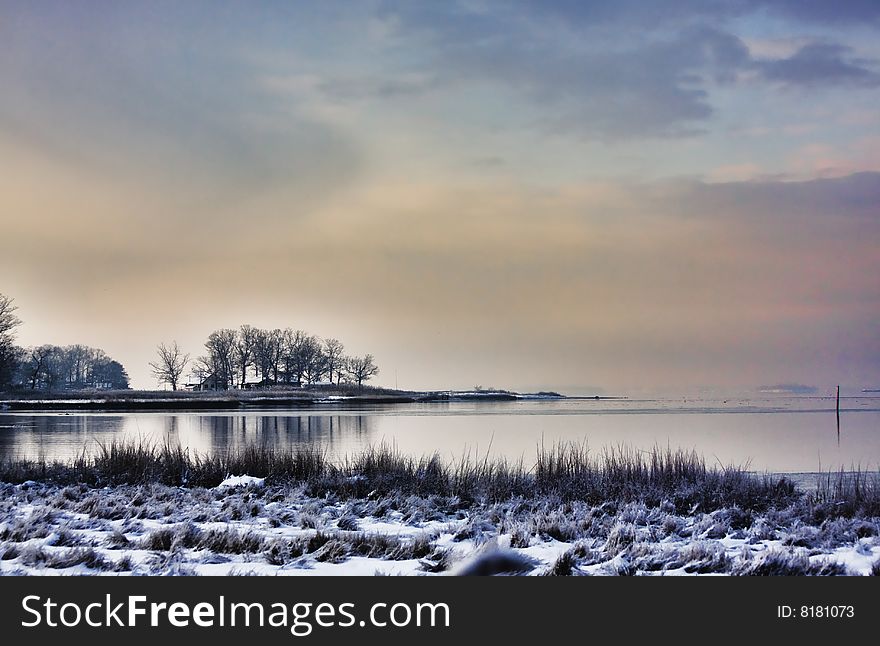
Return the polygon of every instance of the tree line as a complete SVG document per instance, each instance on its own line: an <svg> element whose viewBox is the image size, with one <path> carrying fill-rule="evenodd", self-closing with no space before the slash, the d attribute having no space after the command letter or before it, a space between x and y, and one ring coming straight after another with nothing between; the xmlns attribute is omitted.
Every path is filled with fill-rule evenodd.
<svg viewBox="0 0 880 646"><path fill-rule="evenodd" d="M25 349L21 356L17 373L16 385L34 390L79 389L129 389L129 378L123 365L106 355L103 350L78 344L61 347L52 345L45 345Z"/></svg>
<svg viewBox="0 0 880 646"><path fill-rule="evenodd" d="M235 329L225 328L211 332L204 345L205 353L193 358L180 348L177 342L159 344L156 359L149 363L155 377L175 390L184 385L200 389L225 390L232 388L266 387L278 385L297 386L350 383L360 387L380 372L372 354L348 355L342 342L334 338L323 338L295 329L261 329L247 324ZM92 389L129 389L129 378L124 366L99 349L80 344L61 347L49 344L24 348L16 345L14 331L22 322L16 315L17 308L12 299L0 294L0 390L11 388L34 390Z"/></svg>
<svg viewBox="0 0 880 646"><path fill-rule="evenodd" d="M380 372L372 355L350 356L345 354L343 343L335 338L323 338L290 328L266 330L243 324L237 329L226 328L212 331L204 344L205 353L192 359L189 354L182 351L176 341L169 344L161 343L157 349L157 359L149 364L157 380L177 390L181 385L188 366L196 387L213 390L280 385L301 385L353 383L359 386Z"/></svg>
<svg viewBox="0 0 880 646"><path fill-rule="evenodd" d="M45 345L23 348L15 344L14 330L22 323L15 313L17 309L12 299L0 293L0 388L14 387L32 390L90 389L129 389L129 378L122 364L108 356L103 350L79 344L66 346Z"/></svg>

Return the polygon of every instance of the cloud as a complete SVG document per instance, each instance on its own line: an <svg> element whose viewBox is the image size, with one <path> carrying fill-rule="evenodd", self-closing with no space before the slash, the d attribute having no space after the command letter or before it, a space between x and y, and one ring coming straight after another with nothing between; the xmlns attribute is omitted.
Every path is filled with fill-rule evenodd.
<svg viewBox="0 0 880 646"><path fill-rule="evenodd" d="M560 48L556 42L538 39L525 45L526 40L515 34L505 38L454 45L444 49L440 65L451 82L487 85L525 97L539 114L533 122L546 129L579 133L602 139L625 139L643 136L679 136L692 134L713 112L705 80L723 81L732 80L732 73L748 59L748 51L737 37L706 27L694 27L669 38L650 38L642 42L623 42L614 47Z"/></svg>
<svg viewBox="0 0 880 646"><path fill-rule="evenodd" d="M841 177L864 171L880 171L880 136L870 135L837 145L820 144L816 143L799 147L791 155L788 164L795 172L807 177Z"/></svg>
<svg viewBox="0 0 880 646"><path fill-rule="evenodd" d="M500 100L515 106L507 115L498 115L500 125L509 128L536 127L544 131L608 141L627 140L642 137L687 137L704 131L718 109L712 97L719 88L743 83L770 91L779 83L792 87L877 86L878 80L873 61L858 57L853 49L830 40L821 42L793 34L787 41L798 44L795 51L779 51L775 56L765 47L752 52L744 39L733 32L737 24L730 19L769 9L760 3L679 1L654 3L608 2L515 3L497 2L432 5L384 5L402 32L421 48L420 73L428 74L453 95L466 95L476 89L495 92ZM794 29L795 22L789 17L787 27Z"/></svg>
<svg viewBox="0 0 880 646"><path fill-rule="evenodd" d="M880 203L880 172L860 172L840 177L815 179L803 181L756 181L707 184L699 183L689 185L686 191L687 197L671 208L685 207L690 213L706 217L710 215L717 217L727 216L741 220L759 217L766 223L780 222L794 226L808 221L840 223L843 219L856 218L880 227L876 206Z"/></svg>
<svg viewBox="0 0 880 646"><path fill-rule="evenodd" d="M389 101L393 102L410 97L419 96L437 88L437 80L426 74L410 73L387 73L383 75L368 73L356 76L340 74L294 74L270 76L261 79L261 84L269 90L293 98L297 98L314 103L320 103L342 107L368 101Z"/></svg>
<svg viewBox="0 0 880 646"><path fill-rule="evenodd" d="M711 170L707 175L709 181L714 182L745 181L759 176L763 174L763 170L759 165L752 163L743 163L741 164L730 164L717 167Z"/></svg>
<svg viewBox="0 0 880 646"><path fill-rule="evenodd" d="M425 109L425 102L452 107L461 121L479 123L480 102L504 105L491 116L498 129L530 129L608 141L691 136L705 131L721 108L714 100L719 87L737 84L750 74L753 82L805 86L877 86L878 77L872 62L835 42L804 42L791 54L758 58L735 32L735 18L762 10L760 3L686 0L653 3L627 2L461 2L439 3L379 2L376 11L363 7L344 12L333 6L295 10L274 7L259 17L230 9L226 14L211 14L204 27L194 30L198 10L182 8L162 17L142 9L104 13L64 7L43 13L18 11L15 28L1 31L9 54L0 61L0 79L9 89L0 108L0 127L62 150L114 169L139 160L157 169L187 165L209 177L223 176L219 188L283 182L308 174L308 160L326 155L342 165L356 166L356 145L346 133L346 126L356 125L364 104L403 111ZM231 23L264 28L267 43L258 43ZM857 4L850 9L855 16L870 10ZM272 19L271 29L260 23Z"/></svg>
<svg viewBox="0 0 880 646"><path fill-rule="evenodd" d="M590 25L626 30L654 30L671 25L678 26L709 20L719 22L741 14L743 10L740 2L725 0L658 0L648 3L637 0L602 0L587 2L576 0L561 0L553 2L544 2L540 0L526 0L525 4L533 17L542 16L552 16L571 24Z"/></svg>
<svg viewBox="0 0 880 646"><path fill-rule="evenodd" d="M789 57L770 60L755 60L753 65L765 79L790 85L809 86L848 85L874 87L880 85L880 73L871 68L873 62L852 56L852 49L838 44L812 43L802 47Z"/></svg>
<svg viewBox="0 0 880 646"><path fill-rule="evenodd" d="M786 19L813 25L880 25L880 6L873 0L839 0L831 3L826 0L658 0L648 3L637 0L594 0L587 2L576 0L559 0L549 3L538 0L529 0L525 3L538 13L552 13L566 20L581 23L628 25L636 27L655 27L659 25L680 24L684 21L710 19L717 22L764 12Z"/></svg>
<svg viewBox="0 0 880 646"><path fill-rule="evenodd" d="M72 3L55 5L43 12L16 11L16 20L0 24L0 34L6 53L0 60L0 81L4 89L0 109L0 136L8 142L113 180L140 185L153 199L158 190L187 202L229 204L283 186L318 198L321 188L329 188L323 171L333 168L336 187L356 175L360 164L358 145L346 132L276 99L257 83L255 70L236 51L237 41L212 18L203 30L191 30L186 9L166 13L135 7L104 12Z"/></svg>
<svg viewBox="0 0 880 646"><path fill-rule="evenodd" d="M873 0L838 0L831 2L824 0L749 0L745 2L733 2L729 4L737 4L747 10L766 10L789 19L810 24L829 25L827 24L839 25L880 26L880 4Z"/></svg>

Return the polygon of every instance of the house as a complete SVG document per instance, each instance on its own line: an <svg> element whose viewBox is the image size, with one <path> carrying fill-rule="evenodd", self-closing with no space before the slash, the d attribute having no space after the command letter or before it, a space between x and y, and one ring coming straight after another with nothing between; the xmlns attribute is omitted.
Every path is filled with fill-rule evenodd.
<svg viewBox="0 0 880 646"><path fill-rule="evenodd" d="M213 372L199 381L194 383L188 383L184 384L184 388L191 391L226 390L227 382L218 378Z"/></svg>

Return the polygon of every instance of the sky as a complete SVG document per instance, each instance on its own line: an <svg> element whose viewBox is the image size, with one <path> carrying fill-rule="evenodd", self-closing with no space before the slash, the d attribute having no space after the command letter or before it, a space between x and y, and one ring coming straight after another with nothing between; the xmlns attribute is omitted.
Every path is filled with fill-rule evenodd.
<svg viewBox="0 0 880 646"><path fill-rule="evenodd" d="M83 343L102 348L125 365L135 387L156 387L148 366L158 343L175 340L195 357L211 330L241 325L294 328L342 340L351 354L373 353L381 371L374 383L405 388L506 388L587 394L753 387L778 383L880 387L880 3L873 0L504 1L394 2L0 2L0 291L16 300L19 345Z"/></svg>

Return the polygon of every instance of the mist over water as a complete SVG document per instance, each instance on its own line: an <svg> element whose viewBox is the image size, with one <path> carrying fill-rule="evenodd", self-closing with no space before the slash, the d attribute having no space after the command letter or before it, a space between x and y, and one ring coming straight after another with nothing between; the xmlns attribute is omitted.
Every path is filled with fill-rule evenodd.
<svg viewBox="0 0 880 646"><path fill-rule="evenodd" d="M754 471L805 472L843 468L880 469L880 396L842 396L839 438L836 423L836 403L833 397L766 394L748 397L734 396L715 398L686 397L642 399L432 403L428 404L325 405L295 410L248 410L239 412L30 413L0 414L0 457L39 457L64 460L116 440L181 445L202 453L224 451L253 443L280 448L317 447L335 459L384 443L404 453L419 456L437 453L444 459L502 457L531 466L538 449L560 443L585 443L594 455L618 445L646 451L656 446L696 450L710 464L747 466Z"/></svg>

